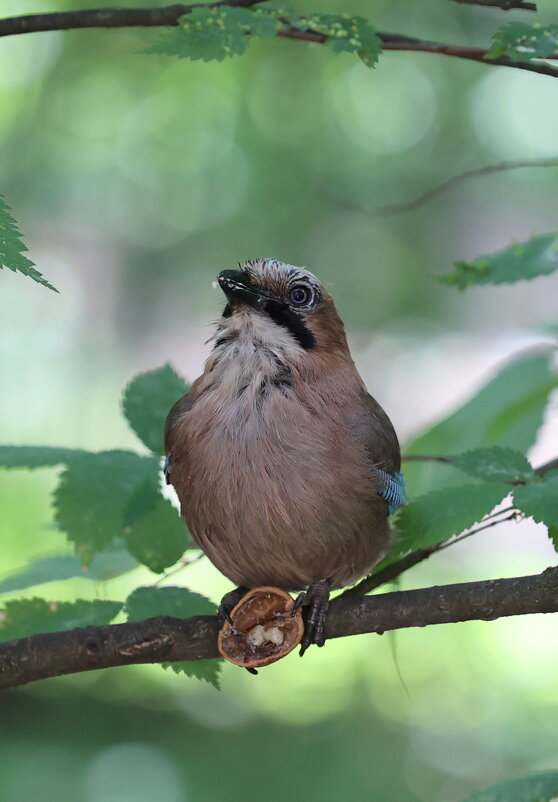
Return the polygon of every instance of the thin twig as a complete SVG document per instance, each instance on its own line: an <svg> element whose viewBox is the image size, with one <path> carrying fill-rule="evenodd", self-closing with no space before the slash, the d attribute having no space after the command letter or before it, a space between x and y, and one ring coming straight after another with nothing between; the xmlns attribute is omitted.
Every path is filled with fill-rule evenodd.
<svg viewBox="0 0 558 802"><path fill-rule="evenodd" d="M201 551L191 558L183 558L180 562L178 566L175 566L164 573L154 582L152 586L155 587L186 568L187 568L207 556Z"/></svg>
<svg viewBox="0 0 558 802"><path fill-rule="evenodd" d="M451 464L452 460L451 457L448 457L436 455L428 455L402 454L402 460L407 462L418 461L423 461L438 462L444 464Z"/></svg>
<svg viewBox="0 0 558 802"><path fill-rule="evenodd" d="M432 455L415 454L402 454L402 460L407 462L420 461L438 462L439 463L451 465L453 461L453 456ZM548 472L552 470L558 470L558 456L545 463L533 469L533 470L536 475L543 476ZM510 482L510 484L517 484L514 482Z"/></svg>
<svg viewBox="0 0 558 802"><path fill-rule="evenodd" d="M453 0L456 2L464 4L475 5L486 7L494 7L506 11L514 9L537 11L536 3L525 0Z"/></svg>
<svg viewBox="0 0 558 802"><path fill-rule="evenodd" d="M357 584L343 592L339 597L352 597L367 594L385 584L392 582L408 570L427 559L431 556L482 531L508 521L513 520L522 515L518 510L509 507L496 513L486 516L480 524L448 540L427 548L420 549L409 553L378 571L374 572L363 579ZM495 520L496 516L500 516L509 510L510 514L503 518Z"/></svg>
<svg viewBox="0 0 558 802"><path fill-rule="evenodd" d="M377 207L371 210L370 214L374 216L389 216L412 211L448 190L452 187L468 179L517 169L541 167L549 167L558 166L558 157L517 161L508 161L497 164L475 169L461 173L445 181L411 201Z"/></svg>
<svg viewBox="0 0 558 802"><path fill-rule="evenodd" d="M340 597L352 597L369 593L379 587L392 581L411 568L427 559L434 554L491 527L524 516L520 511L509 506L485 516L479 525L449 540L431 547L416 550L409 553L384 568L370 574L355 585L341 593ZM412 461L433 461L451 464L451 458L434 455L404 455L401 459ZM549 471L558 469L558 458L554 458L534 469L534 473L539 476L543 476ZM509 512L504 518L499 517Z"/></svg>

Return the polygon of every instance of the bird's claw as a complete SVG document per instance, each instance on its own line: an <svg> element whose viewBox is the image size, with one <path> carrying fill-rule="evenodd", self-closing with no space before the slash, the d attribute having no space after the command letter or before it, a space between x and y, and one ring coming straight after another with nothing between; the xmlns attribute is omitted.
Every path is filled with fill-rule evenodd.
<svg viewBox="0 0 558 802"><path fill-rule="evenodd" d="M219 605L218 611L218 615L227 620L228 623L233 627L233 623L230 613L247 592L247 589L243 587L238 587L224 595Z"/></svg>
<svg viewBox="0 0 558 802"><path fill-rule="evenodd" d="M325 642L325 626L329 604L330 584L328 580L323 580L309 586L307 590L300 594L296 599L293 614L302 606L308 608L305 617L305 628L303 638L301 642L300 656L303 656L308 647L313 644L322 647Z"/></svg>

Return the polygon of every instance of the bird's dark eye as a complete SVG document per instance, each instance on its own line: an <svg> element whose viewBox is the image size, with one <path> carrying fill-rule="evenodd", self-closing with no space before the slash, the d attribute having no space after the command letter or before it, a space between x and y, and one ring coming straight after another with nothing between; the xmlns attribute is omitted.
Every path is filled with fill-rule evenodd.
<svg viewBox="0 0 558 802"><path fill-rule="evenodd" d="M312 298L312 292L310 288L302 284L297 284L290 289L288 297L289 303L295 306L304 306L309 304Z"/></svg>

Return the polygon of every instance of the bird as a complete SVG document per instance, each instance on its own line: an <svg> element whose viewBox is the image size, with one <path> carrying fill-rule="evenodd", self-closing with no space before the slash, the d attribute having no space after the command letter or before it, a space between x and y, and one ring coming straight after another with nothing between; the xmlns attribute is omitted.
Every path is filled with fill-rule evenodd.
<svg viewBox="0 0 558 802"><path fill-rule="evenodd" d="M351 356L343 326L330 293L311 271L270 258L248 260L236 270L221 270L217 280L227 300L211 341L213 345L202 374L169 412L165 426L165 476L178 495L182 515L193 538L216 568L238 587L224 597L219 611L227 618L235 602L250 589L267 585L299 593L295 606L305 608L305 630L300 654L312 644L323 645L330 591L353 584L385 557L391 542L389 515L405 502L399 443L392 423L378 402L368 393Z"/></svg>

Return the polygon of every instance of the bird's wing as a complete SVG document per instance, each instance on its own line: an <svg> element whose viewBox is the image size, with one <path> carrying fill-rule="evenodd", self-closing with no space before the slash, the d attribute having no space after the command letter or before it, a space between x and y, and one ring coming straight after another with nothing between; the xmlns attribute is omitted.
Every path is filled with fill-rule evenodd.
<svg viewBox="0 0 558 802"><path fill-rule="evenodd" d="M381 469L376 470L385 483L385 489L379 494L385 499L388 504L388 510L390 515L406 503L406 499L404 479L402 473L398 472L391 474Z"/></svg>
<svg viewBox="0 0 558 802"><path fill-rule="evenodd" d="M170 410L165 423L164 436L164 441L166 456L164 466L164 473L167 484L171 484L171 474L173 454L173 449L176 432L176 425L195 403L196 398L193 386L189 392L177 401Z"/></svg>
<svg viewBox="0 0 558 802"><path fill-rule="evenodd" d="M399 442L391 421L375 399L367 393L365 398L364 409L360 426L361 433L365 446L375 470L382 480L385 488L380 494L386 501L388 505L389 514L393 514L396 510L406 502L404 481L400 469L401 462Z"/></svg>

